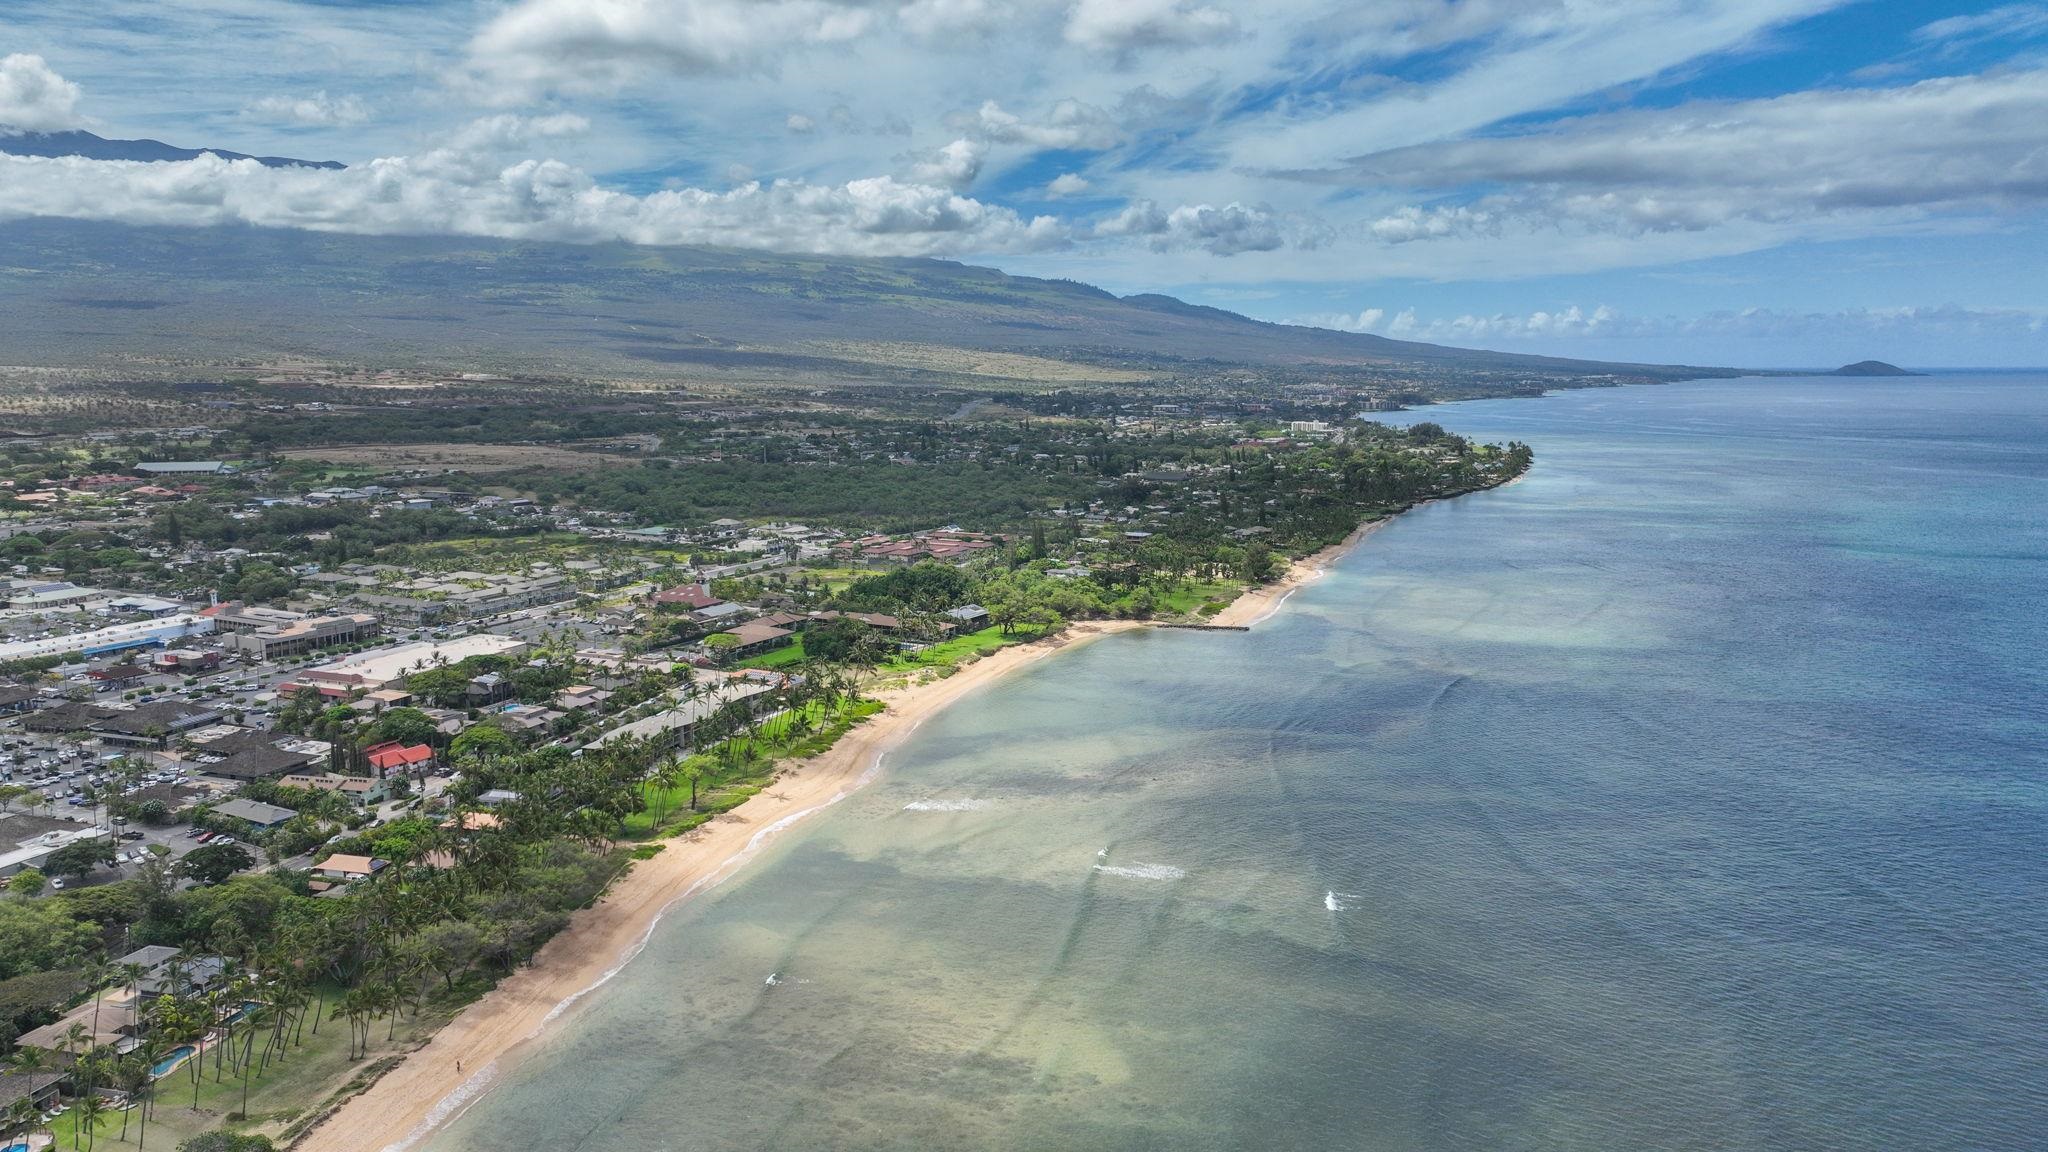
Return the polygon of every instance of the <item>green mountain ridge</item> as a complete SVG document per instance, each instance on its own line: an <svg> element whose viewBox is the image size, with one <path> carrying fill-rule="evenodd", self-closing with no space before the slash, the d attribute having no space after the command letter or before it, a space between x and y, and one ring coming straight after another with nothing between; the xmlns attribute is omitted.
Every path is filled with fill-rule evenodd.
<svg viewBox="0 0 2048 1152"><path fill-rule="evenodd" d="M1034 369L970 364L978 354L1001 353L1103 370L1200 377L1255 370L1285 378L1371 379L1400 376L1469 384L1530 375L1561 386L1611 377L1658 380L1740 375L1732 368L1608 363L1450 347L1266 322L1152 293L1123 297L1074 281L1038 279L951 261L794 256L707 248L532 243L439 237L387 237L234 227L175 229L33 218L0 224L0 308L19 322L0 326L0 363L60 365L151 357L227 362L291 355L378 366L648 378L926 380L963 374L1032 376Z"/></svg>

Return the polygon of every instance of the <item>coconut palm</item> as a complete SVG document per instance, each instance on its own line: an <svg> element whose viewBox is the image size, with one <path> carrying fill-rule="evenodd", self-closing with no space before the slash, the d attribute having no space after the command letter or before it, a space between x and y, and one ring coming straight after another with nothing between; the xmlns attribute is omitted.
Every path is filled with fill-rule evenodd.
<svg viewBox="0 0 2048 1152"><path fill-rule="evenodd" d="M94 1092L87 1091L79 1096L74 1105L74 1127L73 1144L78 1145L77 1127L82 1124L85 1130L85 1147L89 1152L96 1140L98 1122L106 1110L106 1102Z"/></svg>

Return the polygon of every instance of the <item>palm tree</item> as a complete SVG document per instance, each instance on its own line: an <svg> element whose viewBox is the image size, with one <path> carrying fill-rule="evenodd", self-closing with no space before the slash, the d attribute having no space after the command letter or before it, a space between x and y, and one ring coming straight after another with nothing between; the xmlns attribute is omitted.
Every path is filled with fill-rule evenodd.
<svg viewBox="0 0 2048 1152"><path fill-rule="evenodd" d="M135 1063L130 1071L130 1096L139 1106L141 1118L138 1137L138 1152L146 1147L147 1123L155 1092L155 1067L167 1057L169 1048L161 1038L153 1035L145 1038L130 1054Z"/></svg>
<svg viewBox="0 0 2048 1152"><path fill-rule="evenodd" d="M96 1127L105 1110L106 1105L103 1099L91 1091L86 1091L76 1101L74 1107L75 1116L73 1144L78 1144L77 1125L83 1123L86 1134L85 1148L89 1150L96 1141Z"/></svg>
<svg viewBox="0 0 2048 1152"><path fill-rule="evenodd" d="M135 1106L150 1078L151 1064L139 1054L148 1051L149 1044L146 1040L144 1045L116 1063L114 1071L116 1084L128 1095L130 1106L123 1109L122 1130L119 1139L125 1143L130 1115L135 1111Z"/></svg>
<svg viewBox="0 0 2048 1152"><path fill-rule="evenodd" d="M705 770L702 764L693 759L684 763L680 771L682 778L688 782L690 787L689 805L692 812L698 811L698 788L705 775Z"/></svg>
<svg viewBox="0 0 2048 1152"><path fill-rule="evenodd" d="M6 1131L10 1143L32 1134L40 1124L40 1116L30 1096L25 1096L13 1102L7 1113L5 1126L0 1131Z"/></svg>

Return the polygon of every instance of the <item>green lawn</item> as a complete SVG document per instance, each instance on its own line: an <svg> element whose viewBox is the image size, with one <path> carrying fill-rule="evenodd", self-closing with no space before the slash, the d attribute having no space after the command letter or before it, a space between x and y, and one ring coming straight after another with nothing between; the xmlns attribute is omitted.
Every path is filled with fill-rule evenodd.
<svg viewBox="0 0 2048 1152"><path fill-rule="evenodd" d="M696 811L689 808L690 790L687 782L668 790L648 782L641 787L647 809L624 819L626 837L634 839L676 835L698 826L759 792L772 778L780 760L805 758L828 750L848 729L883 709L877 701L844 702L836 716L828 716L822 702L813 702L804 707L811 726L803 733L791 734L796 712L785 712L767 720L753 739L737 738L727 743L728 754L722 758L710 752L694 753L686 763L704 768L705 777L699 782Z"/></svg>
<svg viewBox="0 0 2048 1152"><path fill-rule="evenodd" d="M1038 633L1022 631L1005 635L1000 627L992 626L975 632L958 635L914 653L902 653L879 667L882 672L902 672L956 664L965 656L985 654L1010 644L1036 639Z"/></svg>
<svg viewBox="0 0 2048 1152"><path fill-rule="evenodd" d="M740 662L737 666L741 668L760 669L774 669L801 663L805 658L805 651L800 634L793 643L787 646Z"/></svg>
<svg viewBox="0 0 2048 1152"><path fill-rule="evenodd" d="M1223 581L1189 581L1169 591L1158 593L1155 602L1157 615L1166 616L1198 615L1207 604L1226 604L1236 599L1246 587L1241 581L1227 580ZM1214 610L1205 614L1214 615Z"/></svg>

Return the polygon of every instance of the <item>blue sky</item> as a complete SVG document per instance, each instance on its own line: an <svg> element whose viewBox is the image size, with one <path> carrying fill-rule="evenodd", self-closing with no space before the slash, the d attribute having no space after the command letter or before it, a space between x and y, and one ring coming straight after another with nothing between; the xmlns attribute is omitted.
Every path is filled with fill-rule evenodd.
<svg viewBox="0 0 2048 1152"><path fill-rule="evenodd" d="M797 252L939 256L1094 282L1119 292L1162 291L1272 319L1459 344L1605 358L1765 366L1826 365L1870 356L1923 366L2048 364L2048 0L1985 4L1816 0L534 0L360 3L295 0L0 0L0 123L347 161L346 173L258 170L208 159L178 166L0 159L0 216L50 214L116 220L743 246Z"/></svg>

